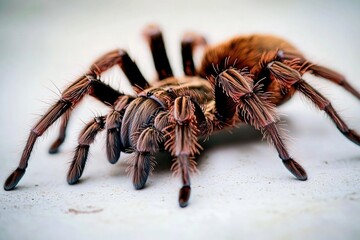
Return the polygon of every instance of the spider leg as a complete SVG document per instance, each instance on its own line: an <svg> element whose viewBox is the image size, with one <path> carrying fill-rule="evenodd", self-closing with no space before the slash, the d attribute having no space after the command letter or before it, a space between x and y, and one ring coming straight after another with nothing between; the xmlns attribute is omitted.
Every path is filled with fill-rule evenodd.
<svg viewBox="0 0 360 240"><path fill-rule="evenodd" d="M215 87L215 95L217 114L218 119L227 124L233 124L236 119L235 112L240 119L260 130L276 148L286 168L299 180L307 180L307 174L301 165L291 158L287 150L282 137L276 125L278 117L275 111L275 107L266 99L266 94L260 92L256 85L254 86L250 75L245 72L239 71L233 68L230 68L220 73L216 78L212 77L210 79ZM221 107L222 103L226 105Z"/></svg>
<svg viewBox="0 0 360 240"><path fill-rule="evenodd" d="M185 74L189 76L193 76L197 75L196 67L195 66L193 56L194 50L199 46L204 46L207 44L206 39L202 36L195 33L188 32L190 33L185 33L181 42L181 50L182 56L183 70Z"/></svg>
<svg viewBox="0 0 360 240"><path fill-rule="evenodd" d="M303 94L308 98L321 110L325 111L326 113L331 119L335 124L340 132L346 137L353 142L358 145L360 145L360 138L359 134L355 131L349 128L345 122L343 120L338 114L332 106L331 102L308 84L304 80L300 79L295 85L295 88Z"/></svg>
<svg viewBox="0 0 360 240"><path fill-rule="evenodd" d="M283 86L283 88L288 88L293 87L300 92L309 99L321 110L325 111L325 112L335 124L341 133L350 140L356 144L360 146L360 138L359 134L355 131L350 129L347 125L333 108L331 102L320 93L316 90L304 80L301 78L301 74L296 70L280 62L275 61L267 65L270 72L275 79L278 79Z"/></svg>
<svg viewBox="0 0 360 240"><path fill-rule="evenodd" d="M194 155L199 153L201 147L197 141L197 139L199 132L196 119L194 103L189 99L191 98L187 96L175 98L174 105L170 110L169 121L168 134L166 135L170 138L165 142L165 149L170 151L171 155L175 157L175 161L172 168L175 174L180 173L182 178L183 185L179 193L179 203L180 207L187 207L191 192L190 181L190 172L196 172L196 163L193 159Z"/></svg>
<svg viewBox="0 0 360 240"><path fill-rule="evenodd" d="M71 185L77 183L83 172L86 162L90 146L94 141L97 134L104 129L105 124L106 116L102 116L100 117L95 117L93 121L89 122L84 128L80 134L78 140L78 146L76 147L74 157L69 169L67 177L67 182Z"/></svg>
<svg viewBox="0 0 360 240"><path fill-rule="evenodd" d="M360 99L360 94L345 78L345 77L338 73L328 68L321 66L317 65L313 65L309 67L309 68L315 76L319 76L323 78L327 79L341 86L346 90L352 94L359 99Z"/></svg>
<svg viewBox="0 0 360 240"><path fill-rule="evenodd" d="M349 92L357 98L360 99L360 93L348 82L344 76L337 72L333 70L320 65L311 63L312 62L307 61L302 57L297 56L290 53L281 53L284 60L285 60L284 63L288 63L294 66L290 66L293 68L297 70L302 74L305 72L309 72L316 76L324 78L332 82L341 86L347 91ZM295 63L296 64L291 64L291 63Z"/></svg>
<svg viewBox="0 0 360 240"><path fill-rule="evenodd" d="M158 75L158 79L161 80L173 76L173 74L169 61L166 51L164 42L161 30L160 29L157 25L149 25L144 29L143 34L149 45L152 55L155 67Z"/></svg>
<svg viewBox="0 0 360 240"><path fill-rule="evenodd" d="M61 99L53 105L41 119L34 126L31 131L24 149L17 169L9 176L5 182L4 187L5 190L13 190L24 174L27 167L29 158L34 145L38 137L42 135L58 118L71 108L72 108L86 95L91 95L105 102L114 103L121 94L102 82L96 79L96 75L88 75L81 77L66 89L62 93Z"/></svg>
<svg viewBox="0 0 360 240"><path fill-rule="evenodd" d="M120 96L118 100L116 101L112 110L108 115L106 121L107 136L106 139L106 147L107 157L109 162L113 164L117 162L120 156L121 151L125 150L122 143L120 135L122 123L122 121L124 114L126 106L134 99L132 97L125 95L124 96Z"/></svg>
<svg viewBox="0 0 360 240"><path fill-rule="evenodd" d="M161 142L162 134L158 130L153 127L147 127L142 131L137 140L136 150L135 153L130 161L130 164L127 170L130 174L132 176L132 180L134 187L138 190L143 188L151 171L154 169L155 163L154 155L159 149L159 143Z"/></svg>
<svg viewBox="0 0 360 240"><path fill-rule="evenodd" d="M98 59L92 64L88 73L86 73L90 75L95 73L98 77L105 71L111 68L116 65L119 65L122 70L125 74L133 87L134 91L138 93L147 88L151 86L149 84L146 80L141 73L135 62L131 60L131 59L125 50L120 49L118 50L110 51L102 56ZM61 120L60 130L57 139L54 141L49 150L49 153L57 153L61 144L65 141L66 131L70 117L73 107L66 111ZM99 98L100 101L107 103L106 101ZM106 95L106 92L102 93ZM112 104L113 102L109 103Z"/></svg>
<svg viewBox="0 0 360 240"><path fill-rule="evenodd" d="M121 122L125 108L132 100L134 98L124 95L119 97L117 101L116 101L112 110L107 116L95 117L94 120L87 124L82 131L79 137L78 142L79 143L75 151L75 154L71 165L69 169L68 174L67 180L69 184L75 184L81 176L84 169L87 158L90 145L94 142L96 136L101 130L107 129L107 139L106 143L107 155L109 162L113 164L116 163L120 156L120 152L124 150L120 137Z"/></svg>
<svg viewBox="0 0 360 240"><path fill-rule="evenodd" d="M65 140L66 135L66 131L69 120L71 113L72 109L70 108L65 112L61 118L61 122L59 130L59 134L57 138L51 145L48 152L51 154L54 154L58 152L59 150L59 148Z"/></svg>

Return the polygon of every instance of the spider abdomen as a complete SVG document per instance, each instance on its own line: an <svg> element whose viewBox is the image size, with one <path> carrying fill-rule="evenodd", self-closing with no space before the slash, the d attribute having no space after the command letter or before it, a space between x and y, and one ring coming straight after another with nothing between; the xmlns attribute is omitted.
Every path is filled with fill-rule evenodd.
<svg viewBox="0 0 360 240"><path fill-rule="evenodd" d="M279 84L269 77L269 74L267 68L267 64L275 60L281 61L284 55L289 55L290 53L293 57L303 58L302 54L292 45L285 40L271 35L257 35L240 36L233 38L223 43L209 47L205 51L199 71L200 76L206 77L211 75L216 76L217 74L230 66L238 69L242 69L246 68L253 76L254 80L254 84L261 79L263 86L262 91L267 92L274 92L274 97L272 102L277 105L282 103L291 97L295 90L291 88L286 92L282 92Z"/></svg>

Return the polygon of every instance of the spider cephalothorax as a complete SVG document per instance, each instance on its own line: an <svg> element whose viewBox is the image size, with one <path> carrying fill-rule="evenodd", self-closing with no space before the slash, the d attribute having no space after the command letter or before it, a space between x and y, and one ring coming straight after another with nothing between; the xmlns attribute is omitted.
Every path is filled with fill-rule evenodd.
<svg viewBox="0 0 360 240"><path fill-rule="evenodd" d="M72 111L85 95L91 95L111 107L111 111L105 116L99 116L85 126L79 137L77 148L67 176L68 184L74 184L79 180L84 169L90 145L94 140L98 132L107 129L106 148L109 163L116 163L122 152L133 152L128 168L135 188L140 189L144 187L147 179L156 161L154 155L160 150L168 151L175 159L172 170L181 175L183 184L179 196L179 203L181 207L187 206L190 195L190 173L196 171L196 163L194 159L202 149L198 142L199 138L205 138L215 131L233 127L243 121L260 130L275 147L286 168L299 180L307 180L307 174L300 164L291 158L285 146L282 136L277 127L278 116L275 107L287 101L297 90L309 99L321 110L325 111L341 132L359 146L360 136L354 131L349 129L327 99L309 85L302 77L306 71L340 85L360 100L360 94L341 75L329 69L307 61L297 49L283 39L264 35L239 36L219 45L207 46L204 38L195 34L185 34L181 46L185 76L178 78L174 77L166 53L161 31L155 26L149 26L144 33L150 47L159 80L151 84L147 82L136 65L124 50L115 50L104 55L93 64L88 71L62 92L61 99L53 105L32 129L18 167L7 179L4 186L5 191L14 189L25 172L31 152L37 138L43 134L57 119L61 117L61 124L59 137L50 148L49 153L56 153L64 140L66 128ZM135 96L126 95L103 83L100 77L102 73L116 65L120 66L136 92ZM206 46L200 67L196 68L193 59L193 50L200 45Z"/></svg>

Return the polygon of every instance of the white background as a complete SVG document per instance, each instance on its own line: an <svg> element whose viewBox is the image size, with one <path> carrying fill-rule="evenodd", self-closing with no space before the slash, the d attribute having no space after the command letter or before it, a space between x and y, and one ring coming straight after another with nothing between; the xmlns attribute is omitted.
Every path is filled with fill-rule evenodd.
<svg viewBox="0 0 360 240"><path fill-rule="evenodd" d="M94 115L104 114L109 110L88 97L72 119L67 140L58 155L47 155L48 147L57 134L58 123L36 143L26 174L15 191L7 192L0 190L0 239L94 239L98 238L111 239L147 238L152 239L238 239L243 238L292 239L360 239L360 149L341 135L331 121L304 99L297 96L279 109L292 140L288 144L291 153L307 170L310 179L305 182L296 181L283 166L274 149L261 140L261 135L249 127L242 127L232 135L225 133L211 138L199 160L200 174L192 177L192 195L188 208L180 209L177 202L180 180L170 175L171 160L163 155L145 190L135 191L125 172L127 157L125 153L116 165L108 164L104 150L105 135L100 135L91 149L91 154L80 184L68 186L65 178L79 131ZM184 30L197 31L207 36L210 42L219 42L237 34L268 33L282 36L300 48L309 59L343 73L356 88L360 91L360 44L360 2L354 1L134 1L0 1L0 99L1 103L0 180L4 182L8 174L16 167L30 129L39 117L58 97L59 91L84 72L94 59L105 52L119 47L126 48L149 80L155 76L150 54L139 33L147 23L159 23L163 29L169 57L175 74L181 75L180 40ZM359 101L339 87L324 80L305 76L313 85L331 99L335 107L351 127L360 131ZM128 89L124 76L115 71L103 78L115 88ZM75 214L78 210L89 214Z"/></svg>

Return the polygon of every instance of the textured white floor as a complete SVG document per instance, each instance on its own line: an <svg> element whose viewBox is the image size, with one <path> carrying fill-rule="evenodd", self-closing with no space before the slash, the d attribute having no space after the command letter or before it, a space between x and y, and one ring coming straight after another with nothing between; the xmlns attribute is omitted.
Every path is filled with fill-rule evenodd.
<svg viewBox="0 0 360 240"><path fill-rule="evenodd" d="M65 178L78 132L93 115L106 113L107 109L89 98L74 115L67 141L58 155L47 155L47 149L58 130L54 126L36 145L26 174L15 191L7 192L0 190L0 239L144 239L283 239L360 239L360 149L342 136L328 119L305 100L297 96L280 109L292 139L288 144L292 155L306 168L310 179L305 182L296 181L282 165L275 150L262 140L258 132L243 126L232 135L225 133L213 137L205 144L205 150L199 160L200 175L193 176L191 202L187 208L181 210L176 202L181 180L171 177L169 159L164 155L160 155L159 164L144 190L136 191L125 173L125 154L115 166L107 163L104 151L104 135L100 135L91 150L91 155L80 184L68 186ZM285 37L301 49L310 59L344 73L356 88L360 90L360 45L360 5L358 1L327 1L323 3L315 1L221 1L194 2L190 1L100 1L64 1L56 2L38 1L0 1L0 97L1 101L0 176L1 183L17 165L30 128L38 118L58 96L57 87L61 89L84 71L91 62L103 52L119 47L127 48L147 78L152 79L154 75L150 54L139 34L143 26L150 22L160 23L163 28L171 62L176 74L181 74L179 44L182 33L187 29L203 32L211 42L217 42L233 35L257 32L273 33ZM307 76L313 85L329 97L351 127L360 131L359 101L335 85ZM115 71L104 78L115 87L127 88L123 82L124 76Z"/></svg>

